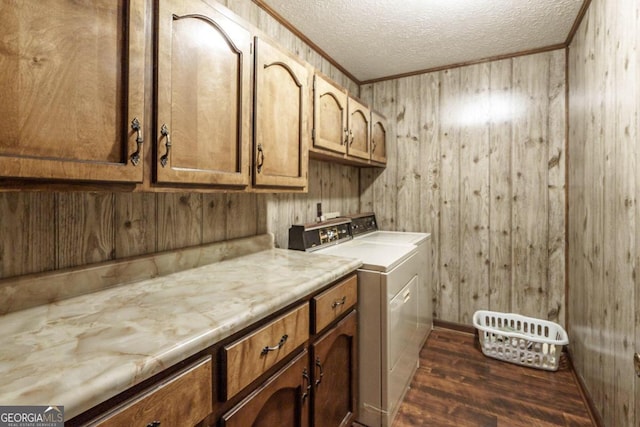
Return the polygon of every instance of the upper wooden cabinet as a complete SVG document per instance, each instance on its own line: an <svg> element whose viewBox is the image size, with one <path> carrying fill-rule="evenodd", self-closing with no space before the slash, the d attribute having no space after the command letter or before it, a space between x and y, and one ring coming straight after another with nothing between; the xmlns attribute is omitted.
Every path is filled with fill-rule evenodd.
<svg viewBox="0 0 640 427"><path fill-rule="evenodd" d="M245 186L249 184L249 167L251 120L250 114L251 98L250 84L251 58L251 32L199 0L160 0L158 14L158 81L156 179L160 183L176 183Z"/></svg>
<svg viewBox="0 0 640 427"><path fill-rule="evenodd" d="M387 159L386 154L386 142L387 122L385 117L375 111L371 111L371 160L380 163L386 163Z"/></svg>
<svg viewBox="0 0 640 427"><path fill-rule="evenodd" d="M347 112L348 97L346 89L341 88L317 72L314 77L313 94L314 92L314 117L313 140L313 147L330 150L345 155L347 151L348 135Z"/></svg>
<svg viewBox="0 0 640 427"><path fill-rule="evenodd" d="M347 90L317 71L314 77L313 97L314 103L313 144L310 148L310 155L316 159L339 162L357 166L384 166L386 162L386 119L382 115L370 111L369 107L348 94Z"/></svg>
<svg viewBox="0 0 640 427"><path fill-rule="evenodd" d="M310 66L285 51L263 39L255 38L254 137L254 151L253 184L258 187L305 189L308 181L308 151L310 135L308 120L310 113L310 101L311 75Z"/></svg>
<svg viewBox="0 0 640 427"><path fill-rule="evenodd" d="M115 1L102 0L87 2L57 1L33 1L3 2L0 15L0 129L0 177L123 182L142 182L143 176L142 129L144 122L145 0Z"/></svg>
<svg viewBox="0 0 640 427"><path fill-rule="evenodd" d="M352 156L367 160L370 158L370 124L371 118L369 108L360 102L350 96L348 104L348 124L349 129L347 153Z"/></svg>

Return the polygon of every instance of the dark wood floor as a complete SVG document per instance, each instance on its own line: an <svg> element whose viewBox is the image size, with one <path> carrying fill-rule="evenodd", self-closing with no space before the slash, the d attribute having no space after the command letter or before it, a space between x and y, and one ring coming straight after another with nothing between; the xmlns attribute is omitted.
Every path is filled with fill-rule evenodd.
<svg viewBox="0 0 640 427"><path fill-rule="evenodd" d="M474 335L445 329L434 329L421 353L421 363L396 417L393 427L439 426L474 427L544 427L553 426L590 427L594 426L569 364L563 357L558 372L550 372L520 366L485 357L482 353Z"/></svg>

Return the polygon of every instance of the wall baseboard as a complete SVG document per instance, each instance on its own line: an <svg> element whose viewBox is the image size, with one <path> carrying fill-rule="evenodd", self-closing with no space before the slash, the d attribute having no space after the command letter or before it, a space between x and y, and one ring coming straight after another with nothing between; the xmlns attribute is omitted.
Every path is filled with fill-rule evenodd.
<svg viewBox="0 0 640 427"><path fill-rule="evenodd" d="M475 327L471 325L454 322L446 321L438 319L434 319L433 324L434 328L439 328L452 330L456 331L470 334L477 335L477 331Z"/></svg>
<svg viewBox="0 0 640 427"><path fill-rule="evenodd" d="M580 392L585 402L593 424L597 427L604 427L604 422L587 388L585 383L580 375L576 371L571 350L567 349L565 353L568 362L570 366L571 371L580 390Z"/></svg>

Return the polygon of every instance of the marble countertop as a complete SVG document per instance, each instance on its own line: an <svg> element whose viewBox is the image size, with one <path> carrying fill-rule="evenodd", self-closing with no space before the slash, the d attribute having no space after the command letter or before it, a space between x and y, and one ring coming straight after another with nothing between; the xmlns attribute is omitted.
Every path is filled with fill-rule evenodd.
<svg viewBox="0 0 640 427"><path fill-rule="evenodd" d="M286 306L358 268L361 262L355 260L281 249L267 249L259 252L165 276L116 287L0 316L0 379L0 405L64 405L66 420L78 414L225 338L273 312Z"/></svg>

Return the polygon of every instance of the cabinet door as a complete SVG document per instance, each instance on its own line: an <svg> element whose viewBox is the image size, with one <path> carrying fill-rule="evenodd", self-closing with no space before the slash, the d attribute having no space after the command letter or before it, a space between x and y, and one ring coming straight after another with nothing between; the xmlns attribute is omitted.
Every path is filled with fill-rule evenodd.
<svg viewBox="0 0 640 427"><path fill-rule="evenodd" d="M308 427L310 393L311 389L308 367L308 354L306 350L272 377L264 384L221 418L221 425L228 427Z"/></svg>
<svg viewBox="0 0 640 427"><path fill-rule="evenodd" d="M348 107L349 133L349 137L348 154L351 156L369 160L370 156L369 144L370 140L370 112L367 107L353 98L349 98Z"/></svg>
<svg viewBox="0 0 640 427"><path fill-rule="evenodd" d="M314 113L313 146L319 148L327 149L339 153L346 154L346 144L348 140L347 115L347 94L346 89L340 88L322 76L316 73L314 77Z"/></svg>
<svg viewBox="0 0 640 427"><path fill-rule="evenodd" d="M254 185L263 187L304 189L308 179L308 149L310 134L308 123L311 73L309 67L291 55L262 39L255 38L255 45L254 144Z"/></svg>
<svg viewBox="0 0 640 427"><path fill-rule="evenodd" d="M385 117L375 112L371 113L372 120L371 149L371 160L380 163L386 163L386 130L387 126Z"/></svg>
<svg viewBox="0 0 640 427"><path fill-rule="evenodd" d="M357 379L358 372L357 363L357 318L356 311L353 311L333 328L315 342L313 346L313 362L314 366L313 387L314 392L313 425L317 427L330 426L350 426L355 418L357 403L356 391L358 386Z"/></svg>
<svg viewBox="0 0 640 427"><path fill-rule="evenodd" d="M156 127L157 137L157 183L176 183L245 186L249 183L250 127L250 76L251 64L250 55L251 37L250 32L200 0L160 0L158 14L158 102Z"/></svg>
<svg viewBox="0 0 640 427"><path fill-rule="evenodd" d="M143 177L142 145L144 118L145 0L98 0L87 2L60 0L41 0L37 1L3 1L0 7L0 127L0 177L125 182L141 182Z"/></svg>

